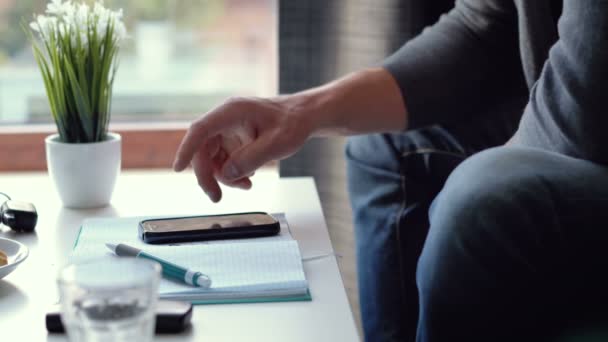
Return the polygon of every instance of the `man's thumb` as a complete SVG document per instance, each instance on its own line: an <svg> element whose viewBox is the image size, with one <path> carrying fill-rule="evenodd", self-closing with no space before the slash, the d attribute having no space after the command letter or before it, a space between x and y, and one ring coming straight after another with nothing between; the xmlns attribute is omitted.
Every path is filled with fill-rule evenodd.
<svg viewBox="0 0 608 342"><path fill-rule="evenodd" d="M221 174L226 180L231 181L239 179L252 173L267 162L279 157L277 154L277 145L272 143L271 139L266 137L262 137L240 148L232 153L222 168Z"/></svg>

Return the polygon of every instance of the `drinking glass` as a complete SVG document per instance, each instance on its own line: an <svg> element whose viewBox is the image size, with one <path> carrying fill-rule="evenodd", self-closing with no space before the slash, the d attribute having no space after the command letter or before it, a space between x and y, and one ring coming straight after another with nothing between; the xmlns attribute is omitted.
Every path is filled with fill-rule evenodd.
<svg viewBox="0 0 608 342"><path fill-rule="evenodd" d="M61 271L58 279L59 289L61 297L61 318L70 341L150 341L153 336L155 324L155 310L158 294L158 285L160 280L161 268L158 263L148 260L136 258L114 258L69 265Z"/></svg>

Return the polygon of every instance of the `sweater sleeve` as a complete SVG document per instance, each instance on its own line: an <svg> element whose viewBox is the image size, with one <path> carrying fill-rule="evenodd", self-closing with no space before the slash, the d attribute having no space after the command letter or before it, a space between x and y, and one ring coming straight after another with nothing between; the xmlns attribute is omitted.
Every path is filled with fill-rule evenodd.
<svg viewBox="0 0 608 342"><path fill-rule="evenodd" d="M468 116L479 111L480 107L485 106L510 93L526 91L518 49L517 22L517 13L512 0L459 0L451 11L446 14L434 25L424 30L420 35L408 42L384 61L383 67L390 72L398 83L409 114L408 129L431 124L459 121Z"/></svg>
<svg viewBox="0 0 608 342"><path fill-rule="evenodd" d="M531 91L530 100L525 110L518 130L514 138L514 143L550 150L568 155L593 161L608 164L607 148L608 144L608 106L606 100L608 96L608 0L578 0L564 2L562 14L558 24L559 39L551 49L540 76Z"/></svg>

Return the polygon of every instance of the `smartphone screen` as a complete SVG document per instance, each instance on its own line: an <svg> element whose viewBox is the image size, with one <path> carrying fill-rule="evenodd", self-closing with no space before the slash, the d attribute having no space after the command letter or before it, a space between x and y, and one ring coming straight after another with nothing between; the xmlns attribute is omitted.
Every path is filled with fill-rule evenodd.
<svg viewBox="0 0 608 342"><path fill-rule="evenodd" d="M200 230L217 229L276 224L277 220L268 214L256 213L248 214L222 215L216 216L194 217L152 220L141 222L145 232L155 233L174 232Z"/></svg>

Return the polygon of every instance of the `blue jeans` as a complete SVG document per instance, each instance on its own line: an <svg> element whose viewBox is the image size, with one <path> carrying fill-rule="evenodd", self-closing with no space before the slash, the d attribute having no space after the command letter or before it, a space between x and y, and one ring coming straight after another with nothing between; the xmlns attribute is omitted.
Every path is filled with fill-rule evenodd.
<svg viewBox="0 0 608 342"><path fill-rule="evenodd" d="M380 134L350 137L346 150L349 191L355 228L359 293L363 329L366 341L414 341L418 319L418 293L415 280L416 266L429 228L428 211L431 202L440 190L451 171L467 157L468 153L455 137L442 127L435 126L400 134Z"/></svg>
<svg viewBox="0 0 608 342"><path fill-rule="evenodd" d="M608 283L602 273L608 270L608 194L608 169L597 164L544 151L522 148L501 147L475 154L479 150L502 143L511 135L516 123L496 125L492 134L473 135L466 131L477 127L447 129L436 126L405 133L352 137L347 147L349 186L355 223L361 310L365 339L371 341L459 341L542 340L597 315L608 301Z"/></svg>

